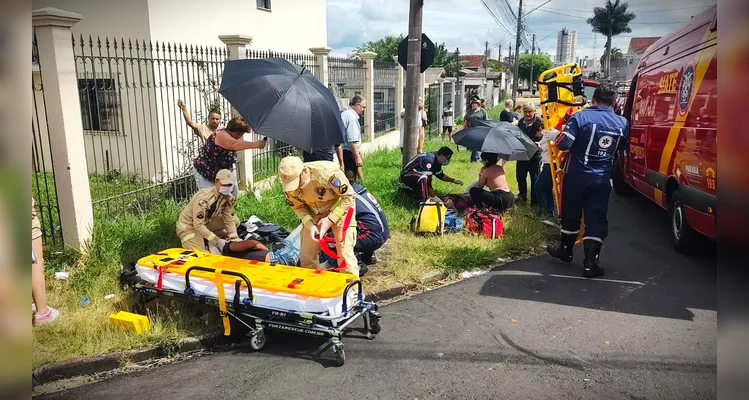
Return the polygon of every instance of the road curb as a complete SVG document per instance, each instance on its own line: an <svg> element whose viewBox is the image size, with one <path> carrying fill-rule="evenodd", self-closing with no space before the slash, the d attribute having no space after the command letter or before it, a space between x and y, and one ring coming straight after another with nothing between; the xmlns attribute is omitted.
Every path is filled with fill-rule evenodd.
<svg viewBox="0 0 749 400"><path fill-rule="evenodd" d="M163 348L156 346L129 351L117 352L95 356L78 358L42 366L32 371L32 387L57 381L76 377L96 374L114 370L123 366L128 362L137 363L149 360L212 347L218 343L223 337L219 332L196 337L190 337L180 340L174 350L168 355ZM443 272L434 271L422 275L420 284L409 282L402 283L366 294L366 298L379 302L386 301L428 284L434 283L447 277Z"/></svg>

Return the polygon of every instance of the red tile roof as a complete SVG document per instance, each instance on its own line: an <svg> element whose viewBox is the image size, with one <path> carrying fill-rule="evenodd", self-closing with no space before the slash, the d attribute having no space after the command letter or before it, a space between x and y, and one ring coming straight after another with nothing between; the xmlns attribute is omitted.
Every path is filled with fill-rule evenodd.
<svg viewBox="0 0 749 400"><path fill-rule="evenodd" d="M483 66L484 55L461 55L460 58L461 61L468 61L468 65L464 67L466 68L482 68Z"/></svg>
<svg viewBox="0 0 749 400"><path fill-rule="evenodd" d="M643 53L649 47L661 37L631 37L629 48L627 52L629 54Z"/></svg>

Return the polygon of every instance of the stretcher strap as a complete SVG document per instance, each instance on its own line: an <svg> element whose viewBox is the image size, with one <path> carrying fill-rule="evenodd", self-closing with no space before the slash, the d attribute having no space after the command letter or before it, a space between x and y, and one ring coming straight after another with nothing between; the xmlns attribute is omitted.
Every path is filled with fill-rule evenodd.
<svg viewBox="0 0 749 400"><path fill-rule="evenodd" d="M159 275L158 274L157 286L157 290L161 291L163 287L163 284L162 286L164 272L170 267L174 265L174 266L183 265L185 262L182 260L177 260L167 264L158 267Z"/></svg>
<svg viewBox="0 0 749 400"><path fill-rule="evenodd" d="M331 238L326 235L322 237L319 241L321 251L330 257L338 259L337 253L329 248L328 243L335 243L335 238ZM344 220L344 225L341 232L341 238L342 236L341 245L345 240L347 231L353 217L354 211L352 207L349 207ZM345 259L341 260L336 267L330 270L334 271L339 271L344 269L346 265Z"/></svg>
<svg viewBox="0 0 749 400"><path fill-rule="evenodd" d="M224 336L229 336L231 332L230 321L227 312L224 289L224 283L222 277L223 271L217 268L214 274L214 282L216 286L217 290L217 296L218 298L220 315L222 319L224 330Z"/></svg>

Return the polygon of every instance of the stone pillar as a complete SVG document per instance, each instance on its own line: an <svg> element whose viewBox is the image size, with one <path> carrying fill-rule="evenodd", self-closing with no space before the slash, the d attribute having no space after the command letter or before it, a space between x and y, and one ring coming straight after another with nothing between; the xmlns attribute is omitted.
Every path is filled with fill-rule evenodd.
<svg viewBox="0 0 749 400"><path fill-rule="evenodd" d="M326 87L328 87L329 81L328 56L332 49L333 48L327 47L320 47L316 48L312 48L308 49L315 55L317 67L316 70L315 75L320 82Z"/></svg>
<svg viewBox="0 0 749 400"><path fill-rule="evenodd" d="M237 157L237 174L238 190L245 191L251 190L254 185L253 160L253 154L258 150L250 149L238 152ZM252 40L252 36L233 34L235 35L219 35L218 37L227 47L229 55L229 60L245 59L247 46L251 44ZM245 134L243 139L249 141L258 140L257 134ZM236 110L232 106L232 117L239 115Z"/></svg>
<svg viewBox="0 0 749 400"><path fill-rule="evenodd" d="M60 212L60 220L64 244L79 250L85 250L93 228L93 211L85 150L79 94L74 55L71 39L71 28L83 17L78 14L54 8L43 8L32 11L32 24L37 40L41 77L44 84L44 95L49 135L51 156L55 178L56 195Z"/></svg>
<svg viewBox="0 0 749 400"><path fill-rule="evenodd" d="M374 109L373 105L374 89L374 70L373 61L377 54L373 52L362 52L357 55L365 62L366 73L365 71L364 95L367 105L364 116L365 128L364 136L362 142L364 142L364 137L368 138L369 143L374 141Z"/></svg>
<svg viewBox="0 0 749 400"><path fill-rule="evenodd" d="M401 124L400 113L404 106L404 71L402 67L398 62L398 57L394 56L393 58L396 63L395 69L396 69L395 99L395 119L396 123L395 125L397 129L401 129Z"/></svg>
<svg viewBox="0 0 749 400"><path fill-rule="evenodd" d="M447 77L446 79L445 77L445 82L450 85L450 100L453 101L453 108L454 110L458 107L456 107L457 101L457 97L455 91L456 87L455 86L456 78L452 77Z"/></svg>
<svg viewBox="0 0 749 400"><path fill-rule="evenodd" d="M445 106L444 103L444 78L438 78L439 88L439 100L438 105L439 103L438 114L438 133L441 134L444 128L443 125L443 121L442 114Z"/></svg>
<svg viewBox="0 0 749 400"><path fill-rule="evenodd" d="M465 114L466 110L466 106L465 102L466 98L464 91L465 91L465 83L464 79L458 78L455 93L456 98L455 103L455 116L462 118Z"/></svg>

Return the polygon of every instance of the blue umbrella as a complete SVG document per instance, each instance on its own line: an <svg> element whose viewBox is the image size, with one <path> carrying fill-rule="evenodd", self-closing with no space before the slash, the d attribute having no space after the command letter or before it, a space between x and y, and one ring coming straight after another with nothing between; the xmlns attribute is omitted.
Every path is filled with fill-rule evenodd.
<svg viewBox="0 0 749 400"><path fill-rule="evenodd" d="M300 67L280 58L232 60L226 62L219 91L257 133L276 139L310 152L342 143L344 127L341 119L339 106L332 93L304 67Z"/></svg>

